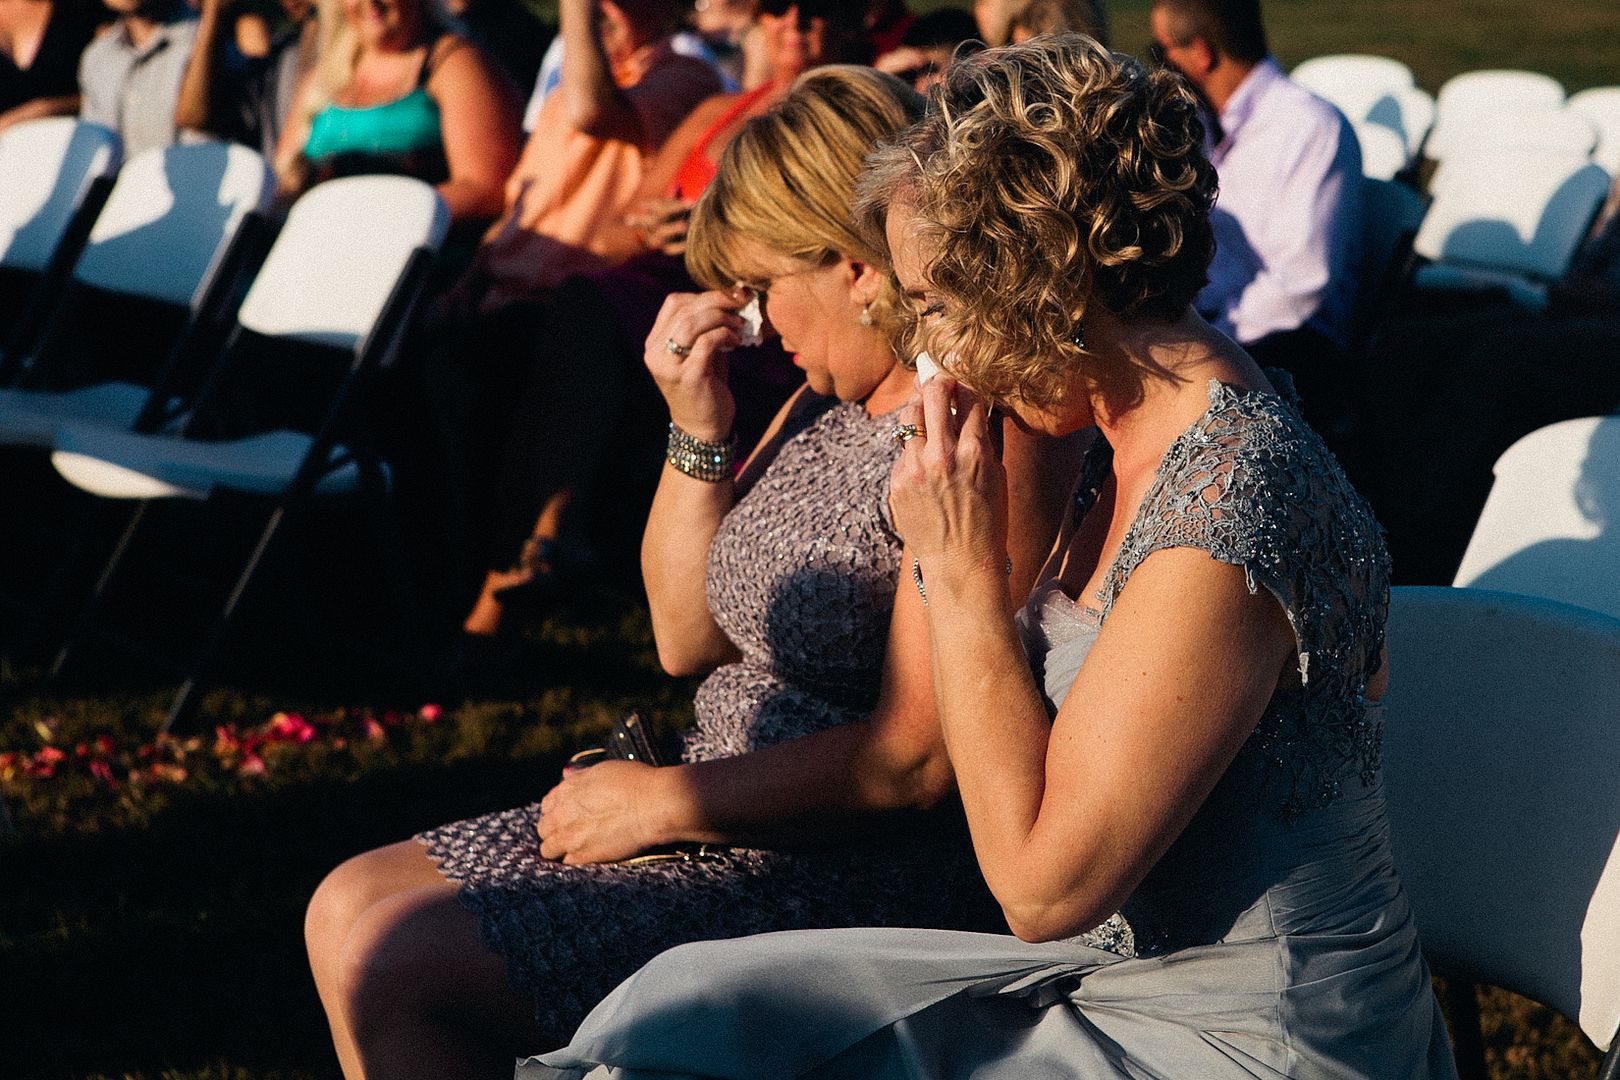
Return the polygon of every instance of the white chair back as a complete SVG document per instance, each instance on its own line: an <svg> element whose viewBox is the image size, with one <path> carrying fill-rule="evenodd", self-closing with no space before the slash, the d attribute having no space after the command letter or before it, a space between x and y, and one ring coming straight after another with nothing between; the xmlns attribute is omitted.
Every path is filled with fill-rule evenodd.
<svg viewBox="0 0 1620 1080"><path fill-rule="evenodd" d="M1495 150L1518 150L1568 155L1590 156L1598 140L1598 130L1587 118L1564 107L1512 106L1486 113L1470 114L1466 131L1454 124L1439 147L1430 150L1429 157L1442 161L1456 155Z"/></svg>
<svg viewBox="0 0 1620 1080"><path fill-rule="evenodd" d="M1542 281L1552 281L1563 275L1608 190L1610 175L1583 155L1514 151L1481 151L1449 159L1436 174L1430 188L1434 198L1413 246L1419 255L1437 262L1524 276Z"/></svg>
<svg viewBox="0 0 1620 1080"><path fill-rule="evenodd" d="M1594 88L1580 92L1568 98L1567 109L1586 118L1599 131L1598 147L1593 152L1594 159L1612 174L1620 174L1620 86Z"/></svg>
<svg viewBox="0 0 1620 1080"><path fill-rule="evenodd" d="M1407 145L1402 135L1389 128L1364 121L1352 122L1361 150L1363 175L1369 178L1386 181L1390 180L1406 168L1410 161Z"/></svg>
<svg viewBox="0 0 1620 1080"><path fill-rule="evenodd" d="M1482 70L1455 76L1442 85L1436 103L1436 121L1424 152L1432 159L1442 161L1458 153L1467 153L1479 147L1476 140L1499 130L1493 118L1502 112L1521 108L1542 109L1560 109L1564 105L1565 93L1561 84L1549 76L1533 72L1512 70Z"/></svg>
<svg viewBox="0 0 1620 1080"><path fill-rule="evenodd" d="M1443 119L1449 113L1459 111L1486 110L1517 106L1536 106L1554 108L1562 106L1566 96L1562 84L1550 76L1535 72L1511 69L1487 69L1463 73L1451 78L1441 86L1437 100L1438 111Z"/></svg>
<svg viewBox="0 0 1620 1080"><path fill-rule="evenodd" d="M121 141L114 131L69 117L58 117L21 123L0 134L0 248L0 265L38 273L45 271L93 181L116 171L121 153Z"/></svg>
<svg viewBox="0 0 1620 1080"><path fill-rule="evenodd" d="M344 178L317 185L295 203L240 310L238 320L249 331L349 349L362 347L417 248L438 249L448 229L449 217L443 201L429 184L406 177L376 175Z"/></svg>
<svg viewBox="0 0 1620 1080"><path fill-rule="evenodd" d="M1455 584L1537 595L1592 609L1620 618L1620 415L1567 420L1540 429L1518 440L1495 462L1495 480L1455 578Z"/></svg>
<svg viewBox="0 0 1620 1080"><path fill-rule="evenodd" d="M86 285L187 306L199 299L211 269L219 263L246 214L268 208L275 191L275 176L259 152L225 142L155 148L137 155L123 167L74 270L74 280Z"/></svg>
<svg viewBox="0 0 1620 1080"><path fill-rule="evenodd" d="M1388 57L1359 54L1340 54L1313 58L1300 63L1289 75L1294 81L1334 104L1351 120L1363 119L1376 101L1386 96L1415 86L1413 74L1405 64Z"/></svg>
<svg viewBox="0 0 1620 1080"><path fill-rule="evenodd" d="M1435 121L1435 99L1421 88L1410 87L1383 94L1371 103L1361 115L1349 117L1358 126L1377 126L1387 129L1397 135L1403 144L1408 162L1415 159Z"/></svg>
<svg viewBox="0 0 1620 1080"><path fill-rule="evenodd" d="M1601 1049L1612 1044L1620 1019L1620 773L1614 766L1620 734L1620 620L1543 599L1471 589L1404 586L1393 590L1388 629L1390 672L1383 763L1395 861L1411 904L1425 953L1437 967L1534 998L1574 1019Z"/></svg>

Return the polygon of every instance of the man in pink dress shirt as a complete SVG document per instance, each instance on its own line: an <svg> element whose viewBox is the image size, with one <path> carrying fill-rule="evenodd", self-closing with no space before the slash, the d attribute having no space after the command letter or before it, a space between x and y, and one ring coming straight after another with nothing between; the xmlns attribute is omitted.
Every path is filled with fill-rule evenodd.
<svg viewBox="0 0 1620 1080"><path fill-rule="evenodd" d="M1269 53L1258 0L1155 0L1150 17L1155 46L1165 62L1181 73L1205 101L1211 121L1207 149L1220 177L1220 193L1212 219L1217 245L1207 285L1196 300L1197 309L1263 363L1284 367L1294 375L1313 421L1330 438L1347 422L1348 393L1343 354L1357 292L1361 211L1361 156L1352 127L1333 106L1289 80Z"/></svg>

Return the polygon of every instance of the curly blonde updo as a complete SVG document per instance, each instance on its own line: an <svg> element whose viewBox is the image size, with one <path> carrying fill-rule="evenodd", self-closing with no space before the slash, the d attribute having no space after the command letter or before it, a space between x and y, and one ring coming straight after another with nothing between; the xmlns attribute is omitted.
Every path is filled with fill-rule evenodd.
<svg viewBox="0 0 1620 1080"><path fill-rule="evenodd" d="M1073 385L1076 368L1101 381L1124 373L1099 370L1097 359L1074 342L1091 301L1124 319L1176 320L1204 284L1214 245L1209 219L1218 183L1203 151L1204 130L1197 101L1179 76L1110 53L1089 37L1073 34L1043 37L981 53L953 65L945 82L932 93L926 118L870 158L855 201L860 228L875 243L881 242L888 210L895 204L910 209L927 263L926 285L943 302L939 315L913 324L911 351L927 349L967 386L994 399L1052 406Z"/></svg>
<svg viewBox="0 0 1620 1080"><path fill-rule="evenodd" d="M752 275L739 249L743 241L753 241L777 253L813 265L829 265L843 255L881 266L886 255L854 227L851 211L855 183L867 155L921 117L924 100L910 86L891 75L856 65L827 65L801 76L778 106L750 120L723 151L715 178L693 208L686 259L692 278L707 288L728 289ZM876 325L896 342L910 325L891 281L866 311Z"/></svg>

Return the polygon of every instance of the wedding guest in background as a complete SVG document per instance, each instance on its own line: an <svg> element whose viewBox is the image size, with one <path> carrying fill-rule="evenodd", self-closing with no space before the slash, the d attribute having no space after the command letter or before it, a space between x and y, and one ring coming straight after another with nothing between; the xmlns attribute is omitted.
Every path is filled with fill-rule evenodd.
<svg viewBox="0 0 1620 1080"><path fill-rule="evenodd" d="M319 33L312 0L282 0L277 4L258 0L201 0L195 43L180 88L175 113L176 127L251 146L273 161L283 125L302 79L315 63Z"/></svg>
<svg viewBox="0 0 1620 1080"><path fill-rule="evenodd" d="M559 91L546 99L516 167L505 180L503 215L488 232L473 263L441 307L445 313L489 315L513 303L536 300L569 276L610 266L637 252L632 239L614 232L639 188L650 158L694 107L720 89L718 78L705 63L673 52L669 33L674 13L670 0L561 0L559 32L568 54Z"/></svg>
<svg viewBox="0 0 1620 1080"><path fill-rule="evenodd" d="M81 0L0 0L0 131L25 120L78 113L80 105L77 71L80 57L92 37L93 23Z"/></svg>
<svg viewBox="0 0 1620 1080"><path fill-rule="evenodd" d="M148 149L174 144L178 135L175 112L180 86L197 30L196 14L181 0L103 0L117 19L85 49L78 67L81 118L115 130L121 135L126 159Z"/></svg>
<svg viewBox="0 0 1620 1080"><path fill-rule="evenodd" d="M1211 117L1210 158L1220 177L1220 195L1212 218L1217 244L1207 285L1196 300L1197 310L1263 364L1283 367L1293 375L1312 423L1334 444L1349 428L1352 387L1343 352L1358 284L1361 159L1356 134L1335 107L1289 80L1269 51L1258 0L1155 0L1149 12L1154 44L1165 63L1183 75L1202 99Z"/></svg>
<svg viewBox="0 0 1620 1080"><path fill-rule="evenodd" d="M509 85L469 41L450 30L429 0L324 0L317 65L305 75L277 147L276 167L284 195L295 196L317 182L334 177L379 173L407 175L435 184L456 222L476 224L494 217L502 210L502 186L517 154L516 104Z"/></svg>

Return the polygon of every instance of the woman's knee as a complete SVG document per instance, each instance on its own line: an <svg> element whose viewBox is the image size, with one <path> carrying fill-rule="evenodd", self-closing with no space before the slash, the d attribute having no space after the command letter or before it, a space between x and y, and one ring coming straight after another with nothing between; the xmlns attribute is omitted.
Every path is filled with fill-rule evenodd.
<svg viewBox="0 0 1620 1080"><path fill-rule="evenodd" d="M354 919L340 949L336 971L336 990L353 1022L357 1038L365 1040L367 1030L411 1022L411 1018L444 1013L443 1020L461 1011L461 996L480 1002L485 983L502 984L500 962L482 946L475 918L459 906L452 886L420 887L376 900Z"/></svg>
<svg viewBox="0 0 1620 1080"><path fill-rule="evenodd" d="M392 895L419 888L432 880L431 865L414 841L369 851L348 859L328 873L315 890L305 911L305 941L312 965L319 969L330 964L340 953L354 926L371 906Z"/></svg>

